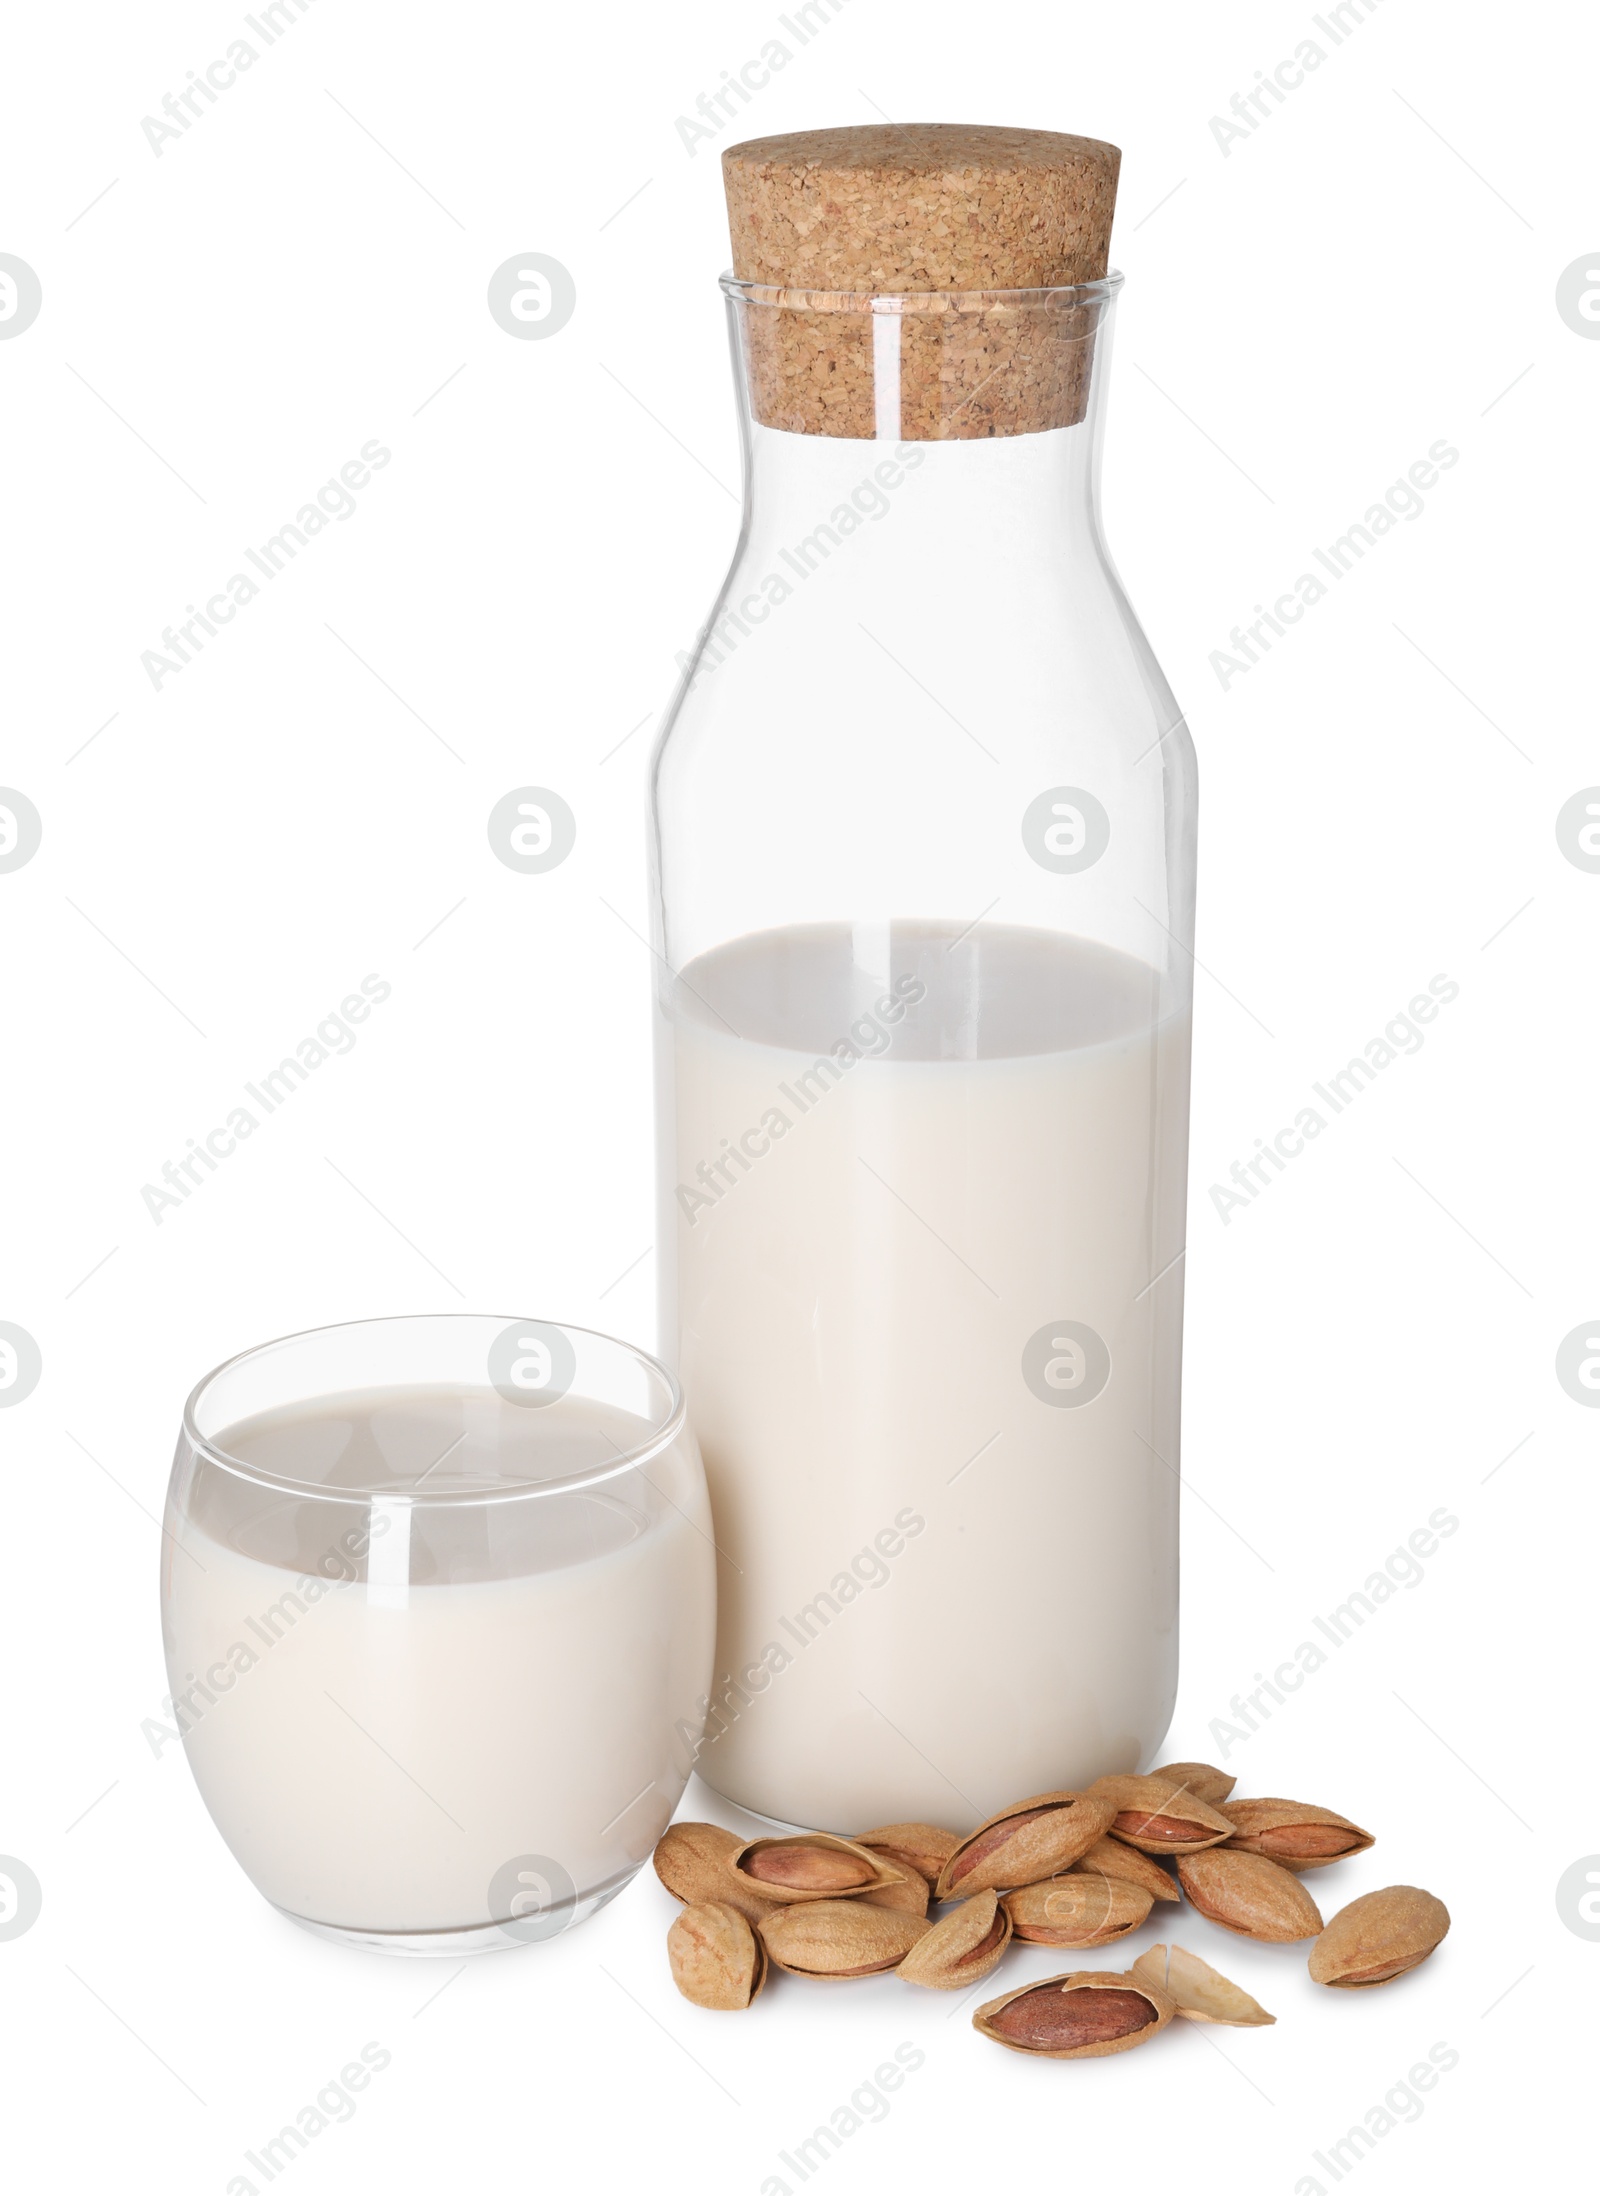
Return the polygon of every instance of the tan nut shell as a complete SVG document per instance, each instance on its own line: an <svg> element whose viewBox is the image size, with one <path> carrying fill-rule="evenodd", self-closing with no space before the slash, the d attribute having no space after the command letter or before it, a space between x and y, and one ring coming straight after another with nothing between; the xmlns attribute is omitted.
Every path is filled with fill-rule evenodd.
<svg viewBox="0 0 1600 2196"><path fill-rule="evenodd" d="M656 1845L653 1858L654 1869L665 1888L684 1905L714 1902L731 1905L753 1923L778 1903L751 1884L731 1876L726 1864L743 1842L735 1833L708 1823L678 1822L671 1824Z"/></svg>
<svg viewBox="0 0 1600 2196"><path fill-rule="evenodd" d="M1178 1762L1159 1766L1149 1773L1165 1782L1181 1785L1190 1797L1218 1806L1233 1792L1237 1779L1227 1772L1210 1764L1195 1762Z"/></svg>
<svg viewBox="0 0 1600 2196"><path fill-rule="evenodd" d="M1426 1891L1412 1886L1392 1886L1357 1898L1333 1917L1310 1952L1308 1966L1313 1981L1338 1988L1368 1988L1396 1978L1429 1957L1450 1929L1450 1916L1442 1901Z"/></svg>
<svg viewBox="0 0 1600 2196"><path fill-rule="evenodd" d="M1152 1900L1177 1903L1181 1895L1172 1874L1157 1861L1124 1842L1108 1836L1100 1839L1071 1865L1071 1872L1095 1873L1142 1887L1149 1892Z"/></svg>
<svg viewBox="0 0 1600 2196"><path fill-rule="evenodd" d="M1003 1902L1018 1941L1076 1948L1096 1947L1129 1934L1146 1920L1152 1907L1152 1895L1141 1887L1109 1876L1071 1872L1041 1883L1023 1887L1007 1894Z"/></svg>
<svg viewBox="0 0 1600 2196"><path fill-rule="evenodd" d="M999 1963L1012 1937L1011 1917L992 1890L982 1892L951 1908L913 1947L896 1970L905 1980L924 1987L949 1990L965 1989L986 1977Z"/></svg>
<svg viewBox="0 0 1600 2196"><path fill-rule="evenodd" d="M760 1993L768 1971L767 1951L743 1914L728 1903L686 1905L669 1928L667 1943L671 1972L679 1992L692 2003L711 2010L742 2010Z"/></svg>
<svg viewBox="0 0 1600 2196"><path fill-rule="evenodd" d="M861 1892L861 1903L922 1917L927 1915L932 1890L927 1879L919 1873L909 1871L900 1880Z"/></svg>
<svg viewBox="0 0 1600 2196"><path fill-rule="evenodd" d="M1069 1790L1058 1790L1023 1800L981 1822L944 1864L935 1887L935 1897L943 1900L987 1889L1006 1890L1044 1879L1065 1869L1108 1830L1115 1809L1104 1799ZM992 1835L1008 1823L1015 1825L1004 1837Z"/></svg>
<svg viewBox="0 0 1600 2196"><path fill-rule="evenodd" d="M1259 1855L1214 1848L1178 1858L1179 1881L1192 1906L1205 1918L1237 1934L1266 1942L1292 1942L1318 1935L1322 1928L1321 1914L1296 1875Z"/></svg>
<svg viewBox="0 0 1600 2196"><path fill-rule="evenodd" d="M1131 1972L1164 1988L1175 2002L1179 2016L1207 2024L1248 2027L1274 2024L1276 2019L1243 1990L1184 1947L1157 1944L1135 1959Z"/></svg>
<svg viewBox="0 0 1600 2196"><path fill-rule="evenodd" d="M724 1866L738 1884L750 1885L771 1904L786 1905L810 1901L854 1898L905 1881L904 1874L877 1853L831 1833L815 1832L791 1837L762 1837L740 1844L727 1858ZM827 1859L857 1863L862 1880L853 1884L822 1881L815 1885L759 1879L751 1874L751 1864L761 1865L761 1856L771 1855L802 1864L808 1853L820 1856L825 1874Z"/></svg>
<svg viewBox="0 0 1600 2196"><path fill-rule="evenodd" d="M981 2006L973 2016L973 2027L991 2040L1028 2055L1063 2059L1088 2058L1120 2053L1150 2039L1168 2025L1178 2010L1170 1995L1148 1979L1128 1973L1077 1971L1021 1987ZM1077 2044L1056 2045L1045 2039L1035 2042L1001 2032L994 2024L997 2016L1018 2000L1054 1991L1067 1995L1079 1991L1107 1991L1126 1992L1144 1998L1153 2010L1156 2018L1130 2033Z"/></svg>
<svg viewBox="0 0 1600 2196"><path fill-rule="evenodd" d="M772 1962L787 1972L823 1979L841 1979L878 1973L898 1967L931 1926L924 1919L851 1900L814 1900L775 1909L762 1918L758 1929Z"/></svg>
<svg viewBox="0 0 1600 2196"><path fill-rule="evenodd" d="M855 1834L852 1842L879 1853L895 1867L923 1876L930 1886L936 1883L944 1865L963 1841L958 1833L920 1822L894 1823Z"/></svg>
<svg viewBox="0 0 1600 2196"><path fill-rule="evenodd" d="M1113 1818L1108 1827L1109 1835L1143 1852L1170 1856L1198 1851L1231 1837L1234 1825L1217 1809L1161 1776L1110 1776L1096 1780L1090 1795L1112 1803ZM1174 1822L1193 1828L1190 1836L1159 1835L1141 1825Z"/></svg>
<svg viewBox="0 0 1600 2196"><path fill-rule="evenodd" d="M1223 1804L1219 1810L1235 1825L1235 1835L1226 1841L1227 1849L1259 1853L1285 1867L1298 1872L1324 1867L1373 1846L1374 1836L1330 1809L1281 1799L1261 1798ZM1317 1843L1337 1843L1328 1833L1349 1833L1348 1839L1339 1850L1316 1851Z"/></svg>

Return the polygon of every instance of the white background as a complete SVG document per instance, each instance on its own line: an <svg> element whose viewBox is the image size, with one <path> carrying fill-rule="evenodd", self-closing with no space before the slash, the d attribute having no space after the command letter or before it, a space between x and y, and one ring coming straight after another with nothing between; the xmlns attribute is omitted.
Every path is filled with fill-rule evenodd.
<svg viewBox="0 0 1600 2196"><path fill-rule="evenodd" d="M41 1879L42 1918L0 1951L0 2134L22 2185L226 2191L244 2161L372 2039L393 2064L286 2172L295 2188L799 2188L779 2161L905 2042L926 2061L822 2169L827 2188L1176 2175L1198 2191L1332 2188L1315 2160L1440 2041L1460 2063L1355 2170L1363 2189L1493 2185L1529 2143L1575 2137L1581 2038L1600 1958L1556 1913L1557 1878L1600 1844L1588 1722L1596 1419L1556 1383L1557 1344L1600 1310L1592 1171L1595 877L1562 858L1556 811L1600 775L1593 667L1594 394L1600 354L1557 316L1557 276L1600 242L1593 178L1594 34L1584 11L1385 0L1335 51L1302 6L847 5L802 51L766 4L552 11L319 0L158 159L139 123L243 32L240 6L26 10L5 33L0 245L39 271L44 311L1 355L6 659L1 772L44 816L41 852L1 883L7 1166L0 1313L38 1338L44 1377L0 1422L4 1549L0 1845ZM1125 151L1114 261L1125 269L1105 482L1110 541L1200 749L1202 816L1187 1358L1184 1678L1169 1754L1216 1756L1212 1725L1440 1506L1460 1528L1271 1722L1230 1750L1242 1789L1325 1801L1379 1833L1373 1854L1309 1882L1326 1909L1393 1880L1439 1892L1455 1929L1426 1970L1372 1996L1317 1992L1298 1949L1246 1946L1184 1913L1176 1929L1280 2015L1269 2031L1181 2031L1101 2064L1030 2064L978 2040L963 2007L897 1983L776 1985L747 2018L699 2013L674 1995L662 1948L672 1904L647 1874L594 1923L546 1947L440 1969L328 1948L273 1915L222 1848L179 1754L140 1733L162 1702L156 1526L183 1394L217 1360L272 1333L368 1313L465 1307L560 1316L653 1340L643 786L653 725L732 546L737 455L716 276L727 254L716 151L741 136L879 118L1036 124L1114 139ZM140 1192L370 971L394 989L359 1037L158 1227ZM139 658L372 437L393 460L287 572L157 693ZM1460 997L1313 1147L1225 1227L1207 1193L1439 972ZM1225 692L1207 658L1442 437L1461 460L1325 603ZM490 855L488 809L529 782L559 789L579 819L576 852L547 877L516 876ZM490 272L531 250L572 270L578 310L556 338L513 342L484 308ZM692 156L674 121L778 34L795 59ZM1329 58L1225 156L1208 122L1310 34ZM1076 1962L1027 1952L1006 1984Z"/></svg>

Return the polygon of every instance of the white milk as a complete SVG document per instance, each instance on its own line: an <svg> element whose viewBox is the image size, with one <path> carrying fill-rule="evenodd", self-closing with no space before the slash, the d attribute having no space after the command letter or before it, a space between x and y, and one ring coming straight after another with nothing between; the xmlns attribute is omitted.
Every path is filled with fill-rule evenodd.
<svg viewBox="0 0 1600 2196"><path fill-rule="evenodd" d="M168 1665L196 1783L226 1842L264 1895L297 1917L360 1932L405 1933L486 1927L495 1874L521 1855L555 1860L580 1899L617 1889L649 1854L683 1791L711 1648L708 1516L670 1454L646 1467L663 1500L635 1473L537 1500L406 1512L406 1495L568 1474L639 1446L651 1428L623 1411L570 1398L535 1414L486 1393L408 1391L338 1399L309 1411L270 1413L220 1437L231 1456L331 1487L393 1487L376 1507L370 1554L341 1543L364 1514L356 1503L304 1501L214 1474L211 1517L201 1523L170 1512ZM499 1888L497 1920L531 1911L515 1880Z"/></svg>
<svg viewBox="0 0 1600 2196"><path fill-rule="evenodd" d="M1187 1006L1150 967L1088 941L992 925L967 935L902 927L810 926L744 938L689 965L661 1029L660 1065L676 1107L675 1147L663 1152L664 1351L675 1357L710 1484L720 1561L717 1678L700 1773L730 1800L785 1821L847 1829L903 1818L963 1825L1021 1796L1136 1767L1165 1733L1176 1684L1178 1434L1189 1039ZM1094 1387L1093 1352L1061 1324L1091 1327L1109 1352L1110 1374L1091 1401L1059 1408L1027 1384L1024 1346L1045 1397Z"/></svg>

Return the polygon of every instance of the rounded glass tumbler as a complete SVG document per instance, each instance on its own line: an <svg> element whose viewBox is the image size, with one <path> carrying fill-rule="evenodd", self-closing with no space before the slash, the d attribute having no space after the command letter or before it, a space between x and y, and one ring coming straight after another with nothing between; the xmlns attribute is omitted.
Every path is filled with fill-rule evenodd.
<svg viewBox="0 0 1600 2196"><path fill-rule="evenodd" d="M160 1593L172 1712L203 1799L230 1850L261 1893L296 1922L330 1937L397 1952L458 1954L548 1939L613 1898L649 1855L681 1796L701 1728L715 1626L714 1560L704 1474L676 1380L642 1351L590 1331L547 1322L455 1315L375 1320L288 1336L233 1358L201 1381L186 1404L167 1500Z"/></svg>

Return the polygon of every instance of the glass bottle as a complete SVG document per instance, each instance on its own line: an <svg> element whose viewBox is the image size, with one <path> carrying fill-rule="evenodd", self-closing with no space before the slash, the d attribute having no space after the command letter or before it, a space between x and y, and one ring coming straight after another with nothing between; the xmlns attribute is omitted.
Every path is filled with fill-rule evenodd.
<svg viewBox="0 0 1600 2196"><path fill-rule="evenodd" d="M904 1818L962 1826L1020 1797L1140 1766L1164 1736L1176 1688L1178 1457L1196 789L1190 737L1108 558L1099 509L1099 461L1113 310L1121 277L1058 288L958 293L807 292L724 278L744 447L744 518L732 566L664 726L652 769L662 1353L679 1374L707 1468L718 1549L719 1636L700 1773L731 1801L787 1822L845 1829ZM832 415L816 361L857 384Z"/></svg>

